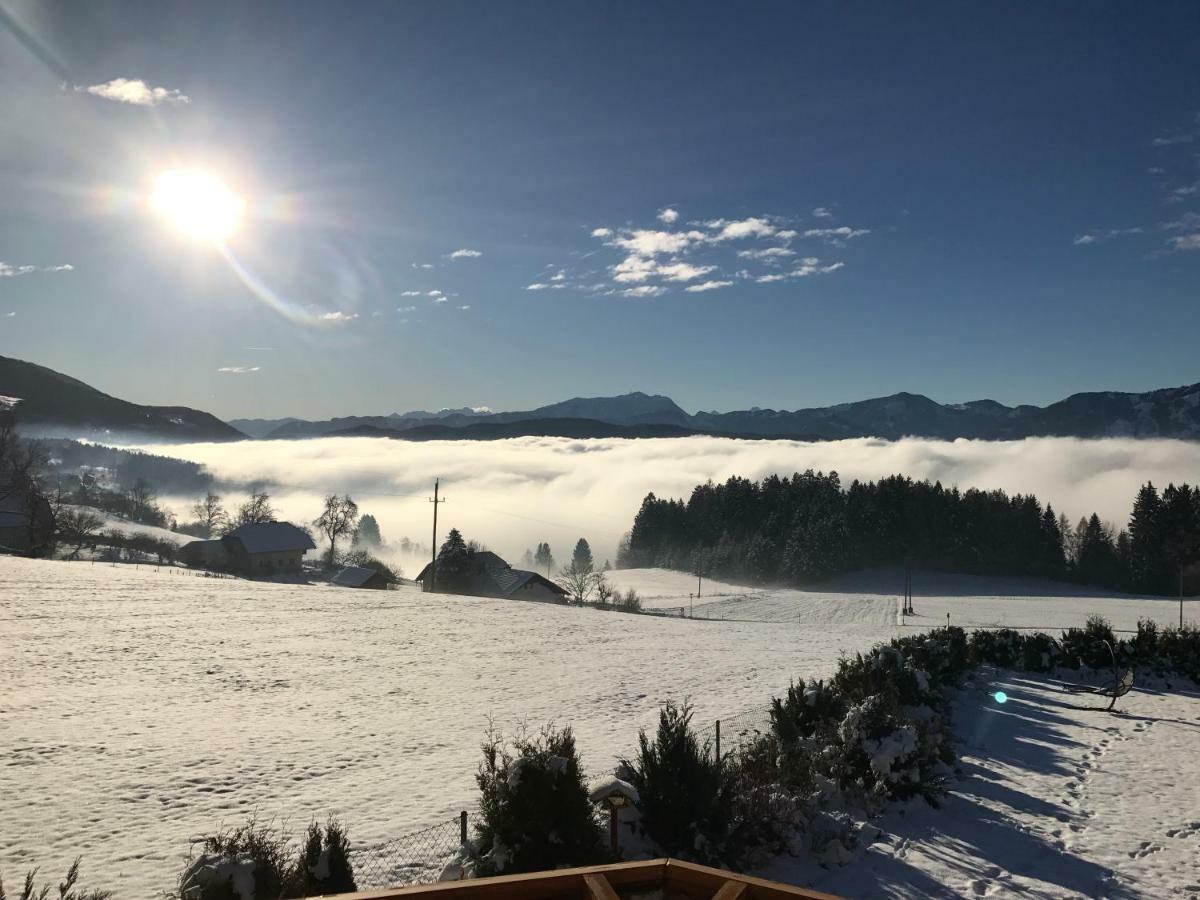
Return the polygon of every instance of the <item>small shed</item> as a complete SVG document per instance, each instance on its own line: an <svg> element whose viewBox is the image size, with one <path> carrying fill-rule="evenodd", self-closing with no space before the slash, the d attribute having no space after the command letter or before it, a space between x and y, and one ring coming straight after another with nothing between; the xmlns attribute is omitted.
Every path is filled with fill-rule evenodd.
<svg viewBox="0 0 1200 900"><path fill-rule="evenodd" d="M229 562L229 555L224 545L220 539L211 540L195 540L184 545L181 551L182 558L186 565L192 568L200 568L221 571L227 567Z"/></svg>
<svg viewBox="0 0 1200 900"><path fill-rule="evenodd" d="M331 584L351 588L372 589L388 589L389 581L383 573L375 569L361 566L346 566L333 577Z"/></svg>

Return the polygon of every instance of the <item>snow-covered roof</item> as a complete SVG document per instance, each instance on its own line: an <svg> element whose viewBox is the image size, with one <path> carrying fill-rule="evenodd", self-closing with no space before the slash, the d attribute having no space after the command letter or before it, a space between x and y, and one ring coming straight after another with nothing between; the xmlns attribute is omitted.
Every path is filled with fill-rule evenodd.
<svg viewBox="0 0 1200 900"><path fill-rule="evenodd" d="M269 522L243 525L228 533L225 538L238 540L248 553L260 553L315 549L315 544L309 535L289 522Z"/></svg>
<svg viewBox="0 0 1200 900"><path fill-rule="evenodd" d="M598 803L614 795L620 795L630 802L636 804L640 802L640 797L636 787L612 774L596 777L588 783L589 799L592 803Z"/></svg>
<svg viewBox="0 0 1200 900"><path fill-rule="evenodd" d="M378 573L375 569L359 566L346 566L332 578L332 584L349 587L360 587L365 584Z"/></svg>

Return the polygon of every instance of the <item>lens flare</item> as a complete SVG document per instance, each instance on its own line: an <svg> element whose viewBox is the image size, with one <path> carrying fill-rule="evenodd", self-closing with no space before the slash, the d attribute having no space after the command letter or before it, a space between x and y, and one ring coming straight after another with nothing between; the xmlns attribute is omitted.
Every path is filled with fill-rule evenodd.
<svg viewBox="0 0 1200 900"><path fill-rule="evenodd" d="M1008 698L1006 693L1002 691L996 691L993 696L995 701L999 704L1003 704L1007 702Z"/></svg>
<svg viewBox="0 0 1200 900"><path fill-rule="evenodd" d="M212 173L201 170L180 170L165 171L156 180L149 202L151 209L186 236L194 240L222 244L236 233L245 208L244 200L233 193Z"/></svg>

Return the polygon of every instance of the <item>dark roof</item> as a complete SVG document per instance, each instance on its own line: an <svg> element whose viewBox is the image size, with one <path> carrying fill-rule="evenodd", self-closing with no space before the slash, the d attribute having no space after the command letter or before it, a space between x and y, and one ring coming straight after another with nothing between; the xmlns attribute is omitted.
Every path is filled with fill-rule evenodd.
<svg viewBox="0 0 1200 900"><path fill-rule="evenodd" d="M257 553L291 551L304 551L315 549L315 544L309 535L289 522L269 522L243 525L225 535L225 539L236 539L241 543L247 553Z"/></svg>
<svg viewBox="0 0 1200 900"><path fill-rule="evenodd" d="M531 584L540 584L555 593L565 596L568 592L559 585L539 574L531 571L510 569L504 576L495 579L506 597L510 597L519 590Z"/></svg>
<svg viewBox="0 0 1200 900"><path fill-rule="evenodd" d="M361 587L376 576L384 577L382 573L375 569L358 566L347 566L335 575L331 583L341 586L352 587Z"/></svg>

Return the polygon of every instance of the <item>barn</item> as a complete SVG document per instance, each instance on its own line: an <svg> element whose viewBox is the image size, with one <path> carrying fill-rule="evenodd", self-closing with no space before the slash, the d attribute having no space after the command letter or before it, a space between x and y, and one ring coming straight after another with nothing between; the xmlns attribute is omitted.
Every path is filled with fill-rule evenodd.
<svg viewBox="0 0 1200 900"><path fill-rule="evenodd" d="M465 595L548 602L564 602L568 593L560 586L537 573L525 570L514 569L503 559L491 551L474 551L469 554L470 572L466 586L459 591ZM416 577L426 590L430 590L432 564L428 564Z"/></svg>
<svg viewBox="0 0 1200 900"><path fill-rule="evenodd" d="M346 566L333 577L331 583L338 586L363 589L388 589L389 581L386 575L375 569L359 566Z"/></svg>
<svg viewBox="0 0 1200 900"><path fill-rule="evenodd" d="M242 525L223 536L221 542L229 557L230 570L249 577L269 577L281 574L300 573L304 553L315 548L315 544L307 532L288 522L266 522Z"/></svg>

